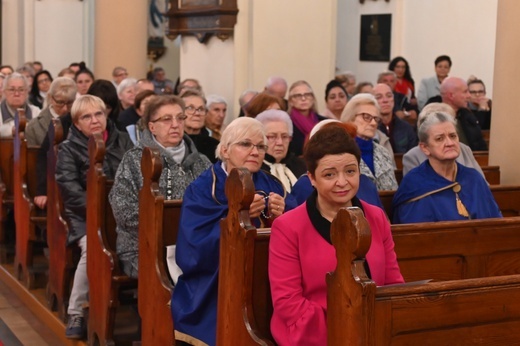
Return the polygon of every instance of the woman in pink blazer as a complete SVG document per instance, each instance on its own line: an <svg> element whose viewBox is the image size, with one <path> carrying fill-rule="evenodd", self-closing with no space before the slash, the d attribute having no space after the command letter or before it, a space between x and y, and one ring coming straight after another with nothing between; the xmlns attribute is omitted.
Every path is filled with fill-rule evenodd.
<svg viewBox="0 0 520 346"><path fill-rule="evenodd" d="M360 151L355 141L356 130L353 124L332 123L325 125L312 136L305 148L304 155L308 170L309 177L315 190L304 204L276 219L272 226L269 253L269 274L274 310L271 322L271 331L278 345L327 345L326 317L327 313L327 300L326 273L334 271L337 263L335 251L330 238L330 224L341 207L357 206L363 210L372 231L372 242L366 257L368 274L379 286L404 282L398 266L389 223L383 210L358 199Z"/></svg>

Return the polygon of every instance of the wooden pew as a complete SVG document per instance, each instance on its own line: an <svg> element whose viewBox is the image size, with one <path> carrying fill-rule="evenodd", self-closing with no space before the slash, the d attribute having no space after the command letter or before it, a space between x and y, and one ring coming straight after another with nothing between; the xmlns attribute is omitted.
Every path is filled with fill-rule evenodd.
<svg viewBox="0 0 520 346"><path fill-rule="evenodd" d="M481 166L481 168L484 174L486 181L491 185L499 185L500 183L500 167L498 166Z"/></svg>
<svg viewBox="0 0 520 346"><path fill-rule="evenodd" d="M105 152L105 145L101 134L93 134L89 141L89 151L90 165L87 175L87 272L89 280L89 302L88 339L91 344L110 345L114 344L114 331L116 310L121 304L120 295L124 289L137 289L137 280L130 278L122 272L115 249L117 236L115 231L116 223L107 197L114 182L108 181L103 172L103 163Z"/></svg>
<svg viewBox="0 0 520 346"><path fill-rule="evenodd" d="M489 166L489 152L487 151L473 151L473 154L477 162L481 167L488 166Z"/></svg>
<svg viewBox="0 0 520 346"><path fill-rule="evenodd" d="M327 274L328 294L328 309L327 313L328 333L328 345L442 345L455 344L460 345L491 344L504 345L518 344L520 337L520 275L516 275L469 279L404 286L376 287L375 283L367 277L363 264L364 258L368 250L371 236L367 222L360 210L352 211L342 209L337 215L331 228L331 235L338 261L336 272Z"/></svg>
<svg viewBox="0 0 520 346"><path fill-rule="evenodd" d="M396 169L398 169L402 170L403 168L403 153L394 153L394 158L396 165Z"/></svg>
<svg viewBox="0 0 520 346"><path fill-rule="evenodd" d="M141 164L143 179L143 185L139 197L139 243L138 308L141 319L141 341L143 345L175 345L173 323L169 304L173 288L168 272L166 260L166 246L175 244L177 238L182 200L173 200L165 201L164 197L159 190L159 180L162 170L162 161L158 149L144 148Z"/></svg>
<svg viewBox="0 0 520 346"><path fill-rule="evenodd" d="M7 235L8 231L14 231L14 229L8 229L9 217L10 216L14 206L14 195L13 190L14 184L13 175L14 161L13 138L0 138L0 263L7 263L7 247L6 249Z"/></svg>
<svg viewBox="0 0 520 346"><path fill-rule="evenodd" d="M217 319L217 344L225 345L227 340L236 340L239 345L271 345L273 342L269 327L270 319L272 315L272 306L267 269L270 229L256 230L250 223L248 211L255 189L246 170L233 170L226 183L226 192L229 202L228 216L221 221L220 259ZM520 272L520 218L449 222L429 224L430 230L422 229L418 231L419 225L399 225L394 237L398 259L404 276L409 280L422 279L449 280L462 278L476 287L485 279L466 279L482 276L503 275ZM352 268L357 280L362 280L365 275L361 261ZM376 287L364 285L356 294L365 295ZM442 294L446 294L451 283L435 286L438 292L442 287ZM343 310L340 317L345 329L349 314ZM381 330L386 330L388 323L378 319L378 326L384 326ZM502 284L508 280L499 277L492 282ZM338 261L347 265L352 262L338 256ZM437 296L433 294L427 300L434 304ZM341 340L342 345L355 344L359 343L348 343L344 336ZM423 310L422 320L426 320L429 313ZM349 243L360 243L354 238L350 238ZM413 296L408 296L410 303L413 307ZM379 342L384 346L390 342ZM339 304L339 300L335 300L334 305ZM449 303L445 310L450 311ZM328 318L334 314L329 312ZM520 286L520 279L516 280Z"/></svg>
<svg viewBox="0 0 520 346"><path fill-rule="evenodd" d="M255 188L249 172L243 169L233 169L226 182L226 193L229 203L229 211L227 217L221 221L219 284L217 314L217 345L228 345L231 339L235 345L275 345L270 330L270 321L273 310L268 274L268 250L270 234L270 229L258 230L251 224L249 216L249 207L253 199Z"/></svg>
<svg viewBox="0 0 520 346"><path fill-rule="evenodd" d="M58 119L53 119L48 134L50 145L47 156L47 240L49 251L49 259L48 282L47 286L46 297L49 308L53 311L57 311L61 320L67 321L67 308L76 262L73 258L73 251L79 258L78 247L74 245L67 246L68 226L62 214L63 208L63 204L55 177L58 145L63 141L63 131L61 123Z"/></svg>
<svg viewBox="0 0 520 346"><path fill-rule="evenodd" d="M406 281L414 281L426 279L442 281L497 276L515 274L520 274L520 217L509 218L427 223L415 224L392 225L392 233L395 244L395 249L402 274Z"/></svg>
<svg viewBox="0 0 520 346"><path fill-rule="evenodd" d="M18 279L24 281L27 288L31 289L37 286L36 280L38 275L42 277L47 268L43 266L35 267L34 258L34 244L38 239L37 230L37 226L44 226L46 222L45 212L34 205L33 198L35 195L37 180L37 175L36 164L39 147L28 147L24 134L26 123L25 112L20 109L15 117L14 156L14 189L15 205L16 241L15 272Z"/></svg>
<svg viewBox="0 0 520 346"><path fill-rule="evenodd" d="M490 189L504 217L520 216L520 186L496 185L491 185ZM379 194L381 201L388 216L391 219L393 215L392 208L392 200L396 191L380 191Z"/></svg>

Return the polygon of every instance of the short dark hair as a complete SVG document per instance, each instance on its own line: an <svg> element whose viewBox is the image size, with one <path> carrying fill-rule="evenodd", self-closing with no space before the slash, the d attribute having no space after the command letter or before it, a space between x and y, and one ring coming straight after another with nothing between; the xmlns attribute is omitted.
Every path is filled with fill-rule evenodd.
<svg viewBox="0 0 520 346"><path fill-rule="evenodd" d="M163 106L168 105L179 105L182 109L184 113L185 108L185 104L183 100L179 97L174 95L155 95L157 96L152 96L147 106L143 117L146 128L147 127L153 115L155 115L159 109Z"/></svg>
<svg viewBox="0 0 520 346"><path fill-rule="evenodd" d="M360 162L361 154L360 150L354 138L356 135L356 126L350 123L333 122L325 125L313 135L305 145L303 156L309 173L314 175L319 162L325 155L334 155L348 153L354 155L359 163Z"/></svg>
<svg viewBox="0 0 520 346"><path fill-rule="evenodd" d="M442 56L438 56L435 60L434 66L435 66L439 63L443 61L447 61L450 67L452 66L452 62L450 57L446 55L440 55Z"/></svg>
<svg viewBox="0 0 520 346"><path fill-rule="evenodd" d="M100 79L93 82L88 89L87 94L96 96L103 100L107 108L110 106L111 110L110 112L107 117L117 124L117 119L119 115L120 108L119 99L115 87L111 81Z"/></svg>
<svg viewBox="0 0 520 346"><path fill-rule="evenodd" d="M154 91L150 90L142 90L142 91L138 93L135 97L134 104L135 109L139 109L141 105L142 102L147 98L153 95L157 95L156 94Z"/></svg>
<svg viewBox="0 0 520 346"><path fill-rule="evenodd" d="M330 92L332 89L337 87L339 88L344 92L345 96L348 96L348 94L346 90L343 86L338 80L334 79L335 80L331 80L326 86L325 93L325 100L327 100Z"/></svg>
<svg viewBox="0 0 520 346"><path fill-rule="evenodd" d="M480 84L484 87L484 91L486 91L486 88L484 83L481 79L473 78L475 79L468 80L467 84L468 86L468 87L473 84Z"/></svg>

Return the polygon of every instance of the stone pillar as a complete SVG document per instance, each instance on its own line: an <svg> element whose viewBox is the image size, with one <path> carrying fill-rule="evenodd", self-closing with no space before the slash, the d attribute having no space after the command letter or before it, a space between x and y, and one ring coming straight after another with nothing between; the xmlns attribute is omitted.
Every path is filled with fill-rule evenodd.
<svg viewBox="0 0 520 346"><path fill-rule="evenodd" d="M95 24L94 63L93 67L96 78L100 78L112 80L112 71L115 66L122 66L127 68L130 77L143 78L146 76L147 66L147 36L148 4L147 0L99 0L95 2Z"/></svg>
<svg viewBox="0 0 520 346"><path fill-rule="evenodd" d="M520 155L516 148L520 125L520 117L518 113L518 104L517 95L520 76L520 45L516 44L517 38L516 34L520 29L520 23L518 19L520 15L520 2L513 0L498 0L498 7L493 93L493 102L490 141L490 165L499 165L501 172L501 184L520 184Z"/></svg>

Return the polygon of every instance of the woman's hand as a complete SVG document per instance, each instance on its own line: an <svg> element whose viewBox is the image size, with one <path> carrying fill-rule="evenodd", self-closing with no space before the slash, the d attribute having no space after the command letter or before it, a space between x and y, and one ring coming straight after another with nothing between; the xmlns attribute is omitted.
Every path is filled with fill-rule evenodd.
<svg viewBox="0 0 520 346"><path fill-rule="evenodd" d="M283 197L278 194L271 192L269 195L268 206L268 210L270 214L271 215L275 218L283 214L284 213L285 205L285 201Z"/></svg>
<svg viewBox="0 0 520 346"><path fill-rule="evenodd" d="M40 208L41 209L45 209L47 201L47 196L35 196L34 199L34 204Z"/></svg>
<svg viewBox="0 0 520 346"><path fill-rule="evenodd" d="M250 206L249 213L251 218L256 218L260 216L262 211L265 209L265 203L264 196L255 193L253 201Z"/></svg>

